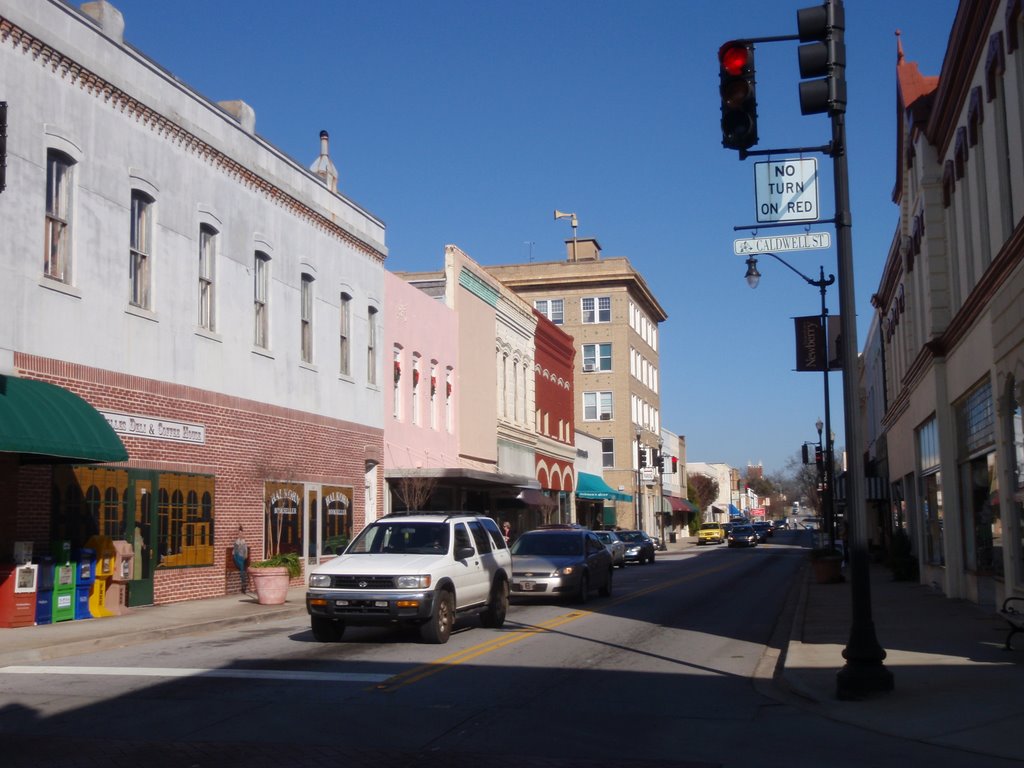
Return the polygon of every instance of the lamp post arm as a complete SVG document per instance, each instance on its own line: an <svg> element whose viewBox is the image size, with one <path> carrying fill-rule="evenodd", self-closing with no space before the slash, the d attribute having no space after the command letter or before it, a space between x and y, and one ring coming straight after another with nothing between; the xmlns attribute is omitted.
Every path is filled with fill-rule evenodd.
<svg viewBox="0 0 1024 768"><path fill-rule="evenodd" d="M771 256L795 273L810 285L817 287L822 288L835 282L835 276L830 274L827 280L824 278L823 267L821 271L821 279L816 281L801 272L788 262L773 252L766 252L763 254Z"/></svg>

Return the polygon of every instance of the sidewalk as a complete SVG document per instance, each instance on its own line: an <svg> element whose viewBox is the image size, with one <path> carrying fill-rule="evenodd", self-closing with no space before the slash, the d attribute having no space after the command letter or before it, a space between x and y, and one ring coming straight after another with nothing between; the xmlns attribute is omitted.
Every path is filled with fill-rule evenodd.
<svg viewBox="0 0 1024 768"><path fill-rule="evenodd" d="M1024 761L1024 638L1016 637L1017 651L1003 651L1006 624L991 611L965 601L948 599L930 586L893 581L885 567L871 565L871 604L877 639L886 652L885 667L894 675L894 690L859 701L841 701L836 698L836 674L845 662L841 654L848 640L851 619L849 583L815 584L808 566L800 574L788 643L784 643L773 684L793 705L877 732L947 747ZM105 619L62 622L54 625L0 629L0 666L27 664L206 631L305 614L304 586L292 587L283 606L260 606L250 596L236 595L133 609L128 615ZM694 547L693 539L683 538L660 554L670 554Z"/></svg>
<svg viewBox="0 0 1024 768"><path fill-rule="evenodd" d="M791 633L776 680L825 717L894 736L1024 762L1024 638L1016 637L1013 651L1003 650L1008 625L992 611L967 601L949 599L933 587L910 582L895 582L884 565L872 564L870 573L871 607L876 637L886 654L884 665L893 675L894 689L859 701L839 701L836 696L836 674L845 663L842 652L848 642L851 623L851 584L816 584L807 566L804 570Z"/></svg>

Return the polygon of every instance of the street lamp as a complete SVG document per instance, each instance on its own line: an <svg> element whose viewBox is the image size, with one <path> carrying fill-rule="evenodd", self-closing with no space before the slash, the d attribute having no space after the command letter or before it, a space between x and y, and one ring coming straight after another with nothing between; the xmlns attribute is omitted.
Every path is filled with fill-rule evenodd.
<svg viewBox="0 0 1024 768"><path fill-rule="evenodd" d="M637 455L636 493L635 515L636 529L640 531L641 527L642 506L641 483L641 463L640 459L641 453L645 450L641 442L642 432L638 427L636 431Z"/></svg>
<svg viewBox="0 0 1024 768"><path fill-rule="evenodd" d="M823 362L824 425L819 421L816 425L819 437L819 448L822 448L821 437L823 428L826 434L832 434L830 409L829 366L831 357L829 349L828 314L826 303L826 288L835 282L835 277L832 273L826 279L823 266L819 266L819 280L814 280L801 272L776 254L768 252L764 254L772 257L802 278L806 283L819 289L821 300L820 320L823 340ZM830 440L828 447L823 449L822 494L822 511L828 532L830 549L835 549L835 520L833 500L833 468L832 445ZM747 270L745 277L749 286L753 289L757 287L761 276L757 268L757 259L752 255L746 260Z"/></svg>

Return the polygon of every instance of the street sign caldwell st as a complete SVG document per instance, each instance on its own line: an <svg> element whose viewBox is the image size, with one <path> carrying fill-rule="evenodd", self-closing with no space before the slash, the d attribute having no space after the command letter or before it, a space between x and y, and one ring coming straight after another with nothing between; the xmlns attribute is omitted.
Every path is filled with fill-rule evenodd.
<svg viewBox="0 0 1024 768"><path fill-rule="evenodd" d="M789 251L823 249L830 248L832 243L831 235L827 232L807 232L802 234L792 235L781 235L738 239L734 240L734 254L742 256Z"/></svg>
<svg viewBox="0 0 1024 768"><path fill-rule="evenodd" d="M801 159L760 162L754 164L757 223L817 221L819 216L816 158Z"/></svg>

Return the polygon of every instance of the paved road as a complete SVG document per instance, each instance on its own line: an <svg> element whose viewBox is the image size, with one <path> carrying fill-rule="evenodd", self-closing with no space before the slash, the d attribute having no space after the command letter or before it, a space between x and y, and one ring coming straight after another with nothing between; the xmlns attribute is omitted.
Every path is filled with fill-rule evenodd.
<svg viewBox="0 0 1024 768"><path fill-rule="evenodd" d="M787 616L802 552L779 544L748 551L717 548L659 556L657 563L617 571L614 596L583 605L515 605L503 630L487 630L468 620L446 646L424 646L411 634L369 629L353 630L340 645L315 644L301 615L264 623L32 664L31 674L0 673L0 729L5 765L266 765L420 765L505 764L565 767L633 764L656 766L732 765L739 766L907 765L969 765L960 754L869 733L816 716L768 695L773 664L764 661L791 623Z"/></svg>

